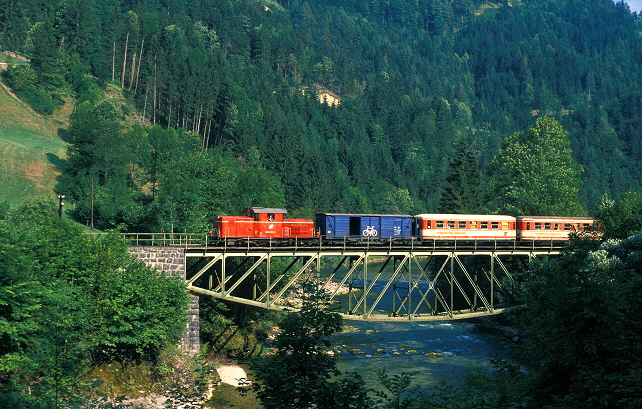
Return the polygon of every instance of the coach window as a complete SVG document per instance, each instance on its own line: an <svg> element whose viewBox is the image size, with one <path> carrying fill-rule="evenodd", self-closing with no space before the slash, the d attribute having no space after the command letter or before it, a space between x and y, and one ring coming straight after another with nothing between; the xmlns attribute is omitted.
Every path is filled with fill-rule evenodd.
<svg viewBox="0 0 642 409"><path fill-rule="evenodd" d="M491 222L491 229L496 230L500 229L499 228L499 223L497 222Z"/></svg>
<svg viewBox="0 0 642 409"><path fill-rule="evenodd" d="M466 229L466 221L459 221L458 225L459 229Z"/></svg>
<svg viewBox="0 0 642 409"><path fill-rule="evenodd" d="M554 230L560 230L560 223L555 223L554 226Z"/></svg>
<svg viewBox="0 0 642 409"><path fill-rule="evenodd" d="M486 221L482 221L481 223L481 227L479 228L484 229L488 229L488 222Z"/></svg>
<svg viewBox="0 0 642 409"><path fill-rule="evenodd" d="M448 225L448 229L454 229L455 227L455 221L448 221L447 224Z"/></svg>
<svg viewBox="0 0 642 409"><path fill-rule="evenodd" d="M569 231L571 230L571 224L569 223L564 223L564 230Z"/></svg>
<svg viewBox="0 0 642 409"><path fill-rule="evenodd" d="M438 221L436 221L436 228L443 228L444 226L444 222L440 220Z"/></svg>
<svg viewBox="0 0 642 409"><path fill-rule="evenodd" d="M552 223L548 222L544 224L544 229L547 230L551 230L551 224Z"/></svg>
<svg viewBox="0 0 642 409"><path fill-rule="evenodd" d="M470 229L477 229L477 221L471 221L470 224Z"/></svg>
<svg viewBox="0 0 642 409"><path fill-rule="evenodd" d="M582 227L583 230L587 230L588 229L590 225L588 224L583 224Z"/></svg>
<svg viewBox="0 0 642 409"><path fill-rule="evenodd" d="M535 230L541 230L541 223L537 222L535 224Z"/></svg>
<svg viewBox="0 0 642 409"><path fill-rule="evenodd" d="M502 230L507 230L511 227L509 227L509 222L505 221L503 221L502 224Z"/></svg>

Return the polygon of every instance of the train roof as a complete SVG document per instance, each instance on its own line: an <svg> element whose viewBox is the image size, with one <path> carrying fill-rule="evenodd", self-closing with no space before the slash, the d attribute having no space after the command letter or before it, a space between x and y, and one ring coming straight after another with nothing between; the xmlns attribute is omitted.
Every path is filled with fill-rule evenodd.
<svg viewBox="0 0 642 409"><path fill-rule="evenodd" d="M557 216L517 216L516 218L519 220L557 220L580 221L594 221L594 218L590 217L581 217L573 216L569 217Z"/></svg>
<svg viewBox="0 0 642 409"><path fill-rule="evenodd" d="M509 221L513 221L517 220L514 217L505 215L491 215L469 214L419 214L414 217L426 219L451 220L486 220Z"/></svg>
<svg viewBox="0 0 642 409"><path fill-rule="evenodd" d="M247 210L251 210L254 213L277 213L284 214L288 211L284 208L276 208L256 207L249 207L251 208L247 208L244 210L244 214Z"/></svg>
<svg viewBox="0 0 642 409"><path fill-rule="evenodd" d="M412 215L402 214L364 214L344 213L318 213L315 215L320 216L318 215L327 216L343 216L374 217L378 217L382 216L391 217L413 217Z"/></svg>

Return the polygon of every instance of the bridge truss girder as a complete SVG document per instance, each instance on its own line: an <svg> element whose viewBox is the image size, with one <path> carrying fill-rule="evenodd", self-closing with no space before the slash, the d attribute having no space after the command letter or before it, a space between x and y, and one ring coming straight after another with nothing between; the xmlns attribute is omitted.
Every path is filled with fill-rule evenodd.
<svg viewBox="0 0 642 409"><path fill-rule="evenodd" d="M187 276L187 288L196 293L212 296L219 299L272 310L297 310L306 287L322 289L344 319L389 321L414 320L449 320L496 314L519 304L519 287L515 274L530 261L539 257L559 255L559 251L544 250L437 251L360 249L350 250L263 249L236 251L227 249L186 252Z"/></svg>

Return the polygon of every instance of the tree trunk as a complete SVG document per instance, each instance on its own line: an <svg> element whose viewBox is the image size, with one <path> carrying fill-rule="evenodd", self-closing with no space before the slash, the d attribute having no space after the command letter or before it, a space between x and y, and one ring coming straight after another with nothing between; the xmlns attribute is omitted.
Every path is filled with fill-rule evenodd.
<svg viewBox="0 0 642 409"><path fill-rule="evenodd" d="M115 81L115 56L116 46L116 42L114 42L113 45L112 64L112 79L111 77L112 82Z"/></svg>
<svg viewBox="0 0 642 409"><path fill-rule="evenodd" d="M128 48L128 44L129 32L128 32L126 37L126 41L123 59L123 68L121 76L121 88L124 88L125 75L126 67L126 61Z"/></svg>
<svg viewBox="0 0 642 409"><path fill-rule="evenodd" d="M131 70L130 79L128 90L130 90L131 91L134 80L135 71L136 69L136 56L137 56L136 52L134 52L132 58L132 66Z"/></svg>
<svg viewBox="0 0 642 409"><path fill-rule="evenodd" d="M153 101L153 121L152 121L155 126L156 123L156 114L157 94L157 66L156 61L157 55L155 55L154 58L154 80Z"/></svg>
<svg viewBox="0 0 642 409"><path fill-rule="evenodd" d="M144 39L142 39L141 44L141 46L139 56L139 60L137 70L135 83L134 94L136 94L139 81L140 68L142 60L143 52Z"/></svg>

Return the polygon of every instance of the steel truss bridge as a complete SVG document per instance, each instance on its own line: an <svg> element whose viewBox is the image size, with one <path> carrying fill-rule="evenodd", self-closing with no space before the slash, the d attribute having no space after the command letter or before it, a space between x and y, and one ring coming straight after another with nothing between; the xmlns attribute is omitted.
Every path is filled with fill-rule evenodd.
<svg viewBox="0 0 642 409"><path fill-rule="evenodd" d="M432 245L398 247L365 243L310 247L303 246L277 247L266 241L265 246L219 247L208 245L185 245L186 283L190 291L223 300L271 310L296 311L301 305L301 299L313 289L324 291L334 311L351 320L393 321L412 320L422 321L463 319L500 313L520 304L519 274L527 274L529 262L560 255L563 247L548 243L539 247L532 245L520 246L515 243L490 243L483 246L471 242L468 246L453 242L447 247Z"/></svg>

